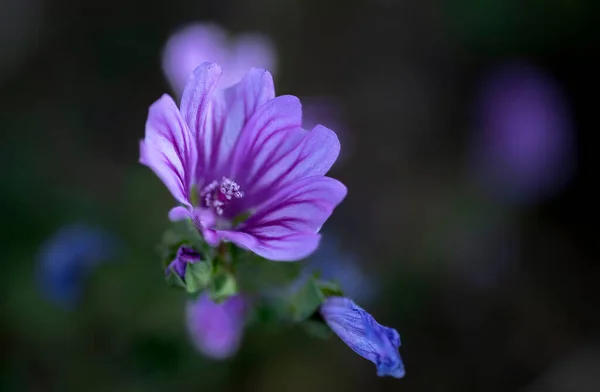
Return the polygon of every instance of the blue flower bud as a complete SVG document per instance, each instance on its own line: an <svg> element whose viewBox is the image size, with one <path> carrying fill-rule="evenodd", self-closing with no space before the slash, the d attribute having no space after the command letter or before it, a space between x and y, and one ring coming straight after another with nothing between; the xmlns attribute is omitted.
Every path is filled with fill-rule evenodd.
<svg viewBox="0 0 600 392"><path fill-rule="evenodd" d="M378 376L390 376L401 379L405 374L404 366L398 351L400 344L400 336L396 330L383 326L376 322L370 314L355 304L352 300L342 297L328 297L321 307L321 314L328 326L355 352L376 364Z"/></svg>
<svg viewBox="0 0 600 392"><path fill-rule="evenodd" d="M178 250L175 258L169 265L166 270L166 274L175 273L181 277L181 279L185 279L186 265L194 263L201 261L201 257L199 253L192 248L191 247L181 246Z"/></svg>

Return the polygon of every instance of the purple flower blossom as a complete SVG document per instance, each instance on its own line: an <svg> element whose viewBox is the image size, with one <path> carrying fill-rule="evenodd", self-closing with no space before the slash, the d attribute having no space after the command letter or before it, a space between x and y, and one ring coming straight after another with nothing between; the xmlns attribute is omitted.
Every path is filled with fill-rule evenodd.
<svg viewBox="0 0 600 392"><path fill-rule="evenodd" d="M228 33L216 24L206 23L196 23L185 27L177 32L168 40L163 53L163 69L172 87L178 94L182 93L189 77L198 66L206 62L214 62L222 65L225 72L218 82L217 87L222 88L230 87L240 82L250 68L255 67L267 69L274 73L276 62L275 49L268 37L257 33L240 34L234 39L228 38Z"/></svg>
<svg viewBox="0 0 600 392"><path fill-rule="evenodd" d="M185 246L181 246L178 250L175 258L169 265L166 270L166 274L175 273L183 279L185 279L186 266L189 264L196 263L201 261L201 257L199 253L193 249L189 247Z"/></svg>
<svg viewBox="0 0 600 392"><path fill-rule="evenodd" d="M82 224L72 224L61 229L43 244L39 254L38 277L41 289L45 297L59 305L68 308L74 306L79 299L83 288L83 281L95 266L102 261L108 260L114 256L117 243L116 239L105 231Z"/></svg>
<svg viewBox="0 0 600 392"><path fill-rule="evenodd" d="M246 318L247 304L243 297L239 295L229 298L220 304L214 303L208 294L202 294L197 300L188 302L186 309L187 326L191 337L198 350L207 356L216 359L225 359L235 354L239 347L243 334Z"/></svg>
<svg viewBox="0 0 600 392"><path fill-rule="evenodd" d="M169 96L165 95L150 107L145 138L140 145L140 162L151 168L183 206L173 208L168 215L172 221L191 218L208 243L213 246L222 241L230 241L267 259L283 261L292 261L304 258L316 249L320 239L319 230L335 208L345 197L347 190L343 184L325 175L337 158L340 148L338 139L334 132L320 125L309 132L301 128L302 114L299 100L292 96L275 97L272 77L267 71L253 68L239 84L225 90L215 89L222 72L217 64L205 63L196 69L190 77L183 95L180 110Z"/></svg>
<svg viewBox="0 0 600 392"><path fill-rule="evenodd" d="M390 376L401 379L405 374L404 366L398 351L400 344L400 336L396 330L378 324L370 314L355 304L352 300L342 297L329 297L321 307L321 314L328 325L353 351L376 364L378 376Z"/></svg>
<svg viewBox="0 0 600 392"><path fill-rule="evenodd" d="M559 87L553 78L542 70L527 64L512 64L493 69L483 81L477 101L477 134L475 139L474 166L481 182L493 195L505 200L517 202L529 202L547 197L564 186L572 172L574 164L574 145L572 124L566 101Z"/></svg>

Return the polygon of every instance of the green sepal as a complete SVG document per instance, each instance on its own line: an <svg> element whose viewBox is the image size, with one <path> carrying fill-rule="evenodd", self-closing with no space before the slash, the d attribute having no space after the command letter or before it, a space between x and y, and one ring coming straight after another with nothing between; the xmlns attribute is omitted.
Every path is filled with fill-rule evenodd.
<svg viewBox="0 0 600 392"><path fill-rule="evenodd" d="M325 298L339 296L345 296L341 288L337 282L334 282L322 280L317 280L316 283Z"/></svg>
<svg viewBox="0 0 600 392"><path fill-rule="evenodd" d="M190 202L192 206L196 206L199 205L199 199L198 201L199 193L196 186L197 185L192 185L189 195L190 197Z"/></svg>
<svg viewBox="0 0 600 392"><path fill-rule="evenodd" d="M252 216L253 212L252 210L248 210L239 214L232 219L232 226L235 227L244 222L250 217Z"/></svg>
<svg viewBox="0 0 600 392"><path fill-rule="evenodd" d="M328 297L337 296L343 296L343 292L337 283L318 279L318 273L309 278L306 283L291 299L294 321L300 322L300 326L311 336L322 339L327 339L333 335L333 333L320 314L319 309L322 304Z"/></svg>
<svg viewBox="0 0 600 392"><path fill-rule="evenodd" d="M323 293L319 287L316 280L311 275L304 284L289 297L289 308L292 320L296 322L301 322L306 320L316 312L325 299Z"/></svg>
<svg viewBox="0 0 600 392"><path fill-rule="evenodd" d="M203 238L191 219L180 220L182 221L173 222L165 232L164 232L161 244L159 246L159 251L163 260L166 264L165 269L175 256L180 246L185 245L191 246L202 254L204 258L210 254L210 248Z"/></svg>
<svg viewBox="0 0 600 392"><path fill-rule="evenodd" d="M212 273L212 267L210 263L206 261L202 261L186 265L184 286L188 293L195 293L205 289L211 283ZM173 273L172 275L177 275Z"/></svg>
<svg viewBox="0 0 600 392"><path fill-rule="evenodd" d="M318 279L317 274L309 276L299 289L295 290L286 300L291 320L295 322L304 322L308 320L320 320L323 324L323 320L318 315L318 310L321 305L328 297L335 296L343 296L343 292L337 283Z"/></svg>
<svg viewBox="0 0 600 392"><path fill-rule="evenodd" d="M165 278L167 285L174 287L186 288L186 285L183 279L176 273L172 271L168 271L166 274Z"/></svg>
<svg viewBox="0 0 600 392"><path fill-rule="evenodd" d="M235 277L230 272L223 269L218 269L212 277L210 284L209 291L211 298L214 302L219 303L234 295L236 295L238 291L237 283Z"/></svg>
<svg viewBox="0 0 600 392"><path fill-rule="evenodd" d="M158 251L162 261L162 265L165 270L169 267L170 263L176 258L178 250L182 246L188 246L199 252L201 256L202 262L198 263L190 264L195 266L192 271L193 275L188 278L188 274L190 270L187 265L185 276L181 277L172 271L169 271L166 276L167 284L177 287L184 287L189 292L195 292L208 284L206 274L211 270L211 249L203 239L193 223L189 218L178 222L173 222L164 233L161 242L158 247Z"/></svg>

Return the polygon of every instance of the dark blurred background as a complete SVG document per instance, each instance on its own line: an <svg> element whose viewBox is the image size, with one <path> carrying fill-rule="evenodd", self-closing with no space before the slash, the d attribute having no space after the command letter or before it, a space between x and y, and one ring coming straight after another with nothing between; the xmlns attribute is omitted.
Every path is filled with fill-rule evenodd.
<svg viewBox="0 0 600 392"><path fill-rule="evenodd" d="M595 225L599 194L596 190L598 113L598 3L590 0L551 1L491 0L360 0L148 1L0 0L0 84L2 245L0 335L0 391L357 391L372 390L451 391L600 391L598 232ZM351 352L339 339L315 340L296 329L272 331L250 326L237 356L221 363L205 358L189 343L180 292L166 288L156 249L174 200L152 171L138 164L138 142L143 136L148 106L171 89L161 69L161 51L172 33L190 22L215 22L234 35L254 30L270 37L277 51L277 93L335 99L345 126L338 130L349 154L331 173L348 185L349 195L324 228L358 259L377 295L365 306L382 323L400 331L407 376L402 380L376 377L373 365ZM41 290L37 271L43 244L63 226L80 221L111 233L121 244L113 262L99 264L86 280L77 305L57 307ZM533 128L537 133L523 146L518 138Z"/></svg>

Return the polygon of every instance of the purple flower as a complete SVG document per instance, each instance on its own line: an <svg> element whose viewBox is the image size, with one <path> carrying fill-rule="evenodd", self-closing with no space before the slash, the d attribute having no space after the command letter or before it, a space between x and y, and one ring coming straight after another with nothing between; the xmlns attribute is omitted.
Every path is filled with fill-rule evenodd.
<svg viewBox="0 0 600 392"><path fill-rule="evenodd" d="M346 187L337 180L324 176L337 158L341 146L334 132L320 125L308 132L301 127L302 114L299 100L292 96L275 97L272 77L267 71L253 68L239 84L225 90L215 89L222 72L217 64L205 63L196 69L190 78L183 95L180 110L169 96L165 95L150 107L145 138L140 145L140 162L151 168L183 206L176 207L168 213L172 221L191 218L208 243L214 246L224 239L268 259L283 261L292 261L304 258L316 249L320 240L319 229L346 195Z"/></svg>
<svg viewBox="0 0 600 392"><path fill-rule="evenodd" d="M224 359L230 357L236 353L241 342L245 324L247 308L247 303L240 295L234 296L219 304L213 302L208 294L202 294L197 300L188 302L186 309L187 326L191 337L198 350L207 356L216 359Z"/></svg>
<svg viewBox="0 0 600 392"><path fill-rule="evenodd" d="M185 246L181 246L178 250L175 258L169 265L166 270L166 274L173 273L173 272L180 276L183 279L185 279L186 266L201 261L201 257L199 253L193 249Z"/></svg>
<svg viewBox="0 0 600 392"><path fill-rule="evenodd" d="M574 145L572 123L567 103L556 81L542 70L527 64L511 64L492 70L482 83L477 102L477 134L475 139L474 166L481 181L492 194L505 200L519 202L528 202L549 196L564 185L572 172L574 164Z"/></svg>
<svg viewBox="0 0 600 392"><path fill-rule="evenodd" d="M185 27L177 32L168 40L163 53L163 69L172 87L178 94L182 93L189 77L198 66L206 62L214 62L222 65L225 72L218 82L218 88L225 88L230 87L240 82L250 68L257 67L271 70L273 72L276 66L276 60L275 49L267 36L255 33L240 34L235 40L228 37L228 33L216 24L206 23L197 23Z"/></svg>
<svg viewBox="0 0 600 392"><path fill-rule="evenodd" d="M72 224L61 229L43 244L39 254L38 277L41 289L45 297L57 304L69 308L74 306L79 299L83 288L83 282L92 269L99 263L115 256L116 239L105 231L82 224Z"/></svg>
<svg viewBox="0 0 600 392"><path fill-rule="evenodd" d="M400 336L396 330L382 326L376 322L372 316L349 299L342 297L329 297L321 307L321 314L328 325L353 351L376 364L378 376L390 376L401 379L405 374L404 366L398 351L400 344Z"/></svg>

